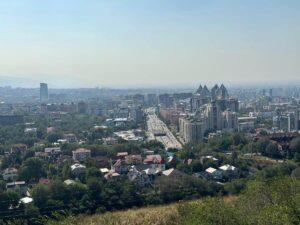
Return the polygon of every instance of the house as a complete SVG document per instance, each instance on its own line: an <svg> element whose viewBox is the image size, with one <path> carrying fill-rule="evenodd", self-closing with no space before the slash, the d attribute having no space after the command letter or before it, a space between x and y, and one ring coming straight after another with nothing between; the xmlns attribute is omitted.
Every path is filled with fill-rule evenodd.
<svg viewBox="0 0 300 225"><path fill-rule="evenodd" d="M24 133L27 134L33 134L37 132L37 128L25 128Z"/></svg>
<svg viewBox="0 0 300 225"><path fill-rule="evenodd" d="M200 160L201 164L203 164L207 161L217 162L218 160L218 159L210 155L206 155L208 156L202 156Z"/></svg>
<svg viewBox="0 0 300 225"><path fill-rule="evenodd" d="M126 164L124 160L119 159L112 165L111 170L116 172L120 174L127 173L129 170L130 166L127 164Z"/></svg>
<svg viewBox="0 0 300 225"><path fill-rule="evenodd" d="M44 151L46 153L49 155L53 156L61 154L61 148L59 147L47 147L49 148L45 148Z"/></svg>
<svg viewBox="0 0 300 225"><path fill-rule="evenodd" d="M27 204L32 203L33 202L33 198L28 197L24 197L20 199L20 203Z"/></svg>
<svg viewBox="0 0 300 225"><path fill-rule="evenodd" d="M107 168L100 168L100 172L104 174L108 173L109 171L109 169Z"/></svg>
<svg viewBox="0 0 300 225"><path fill-rule="evenodd" d="M73 160L75 161L79 161L80 162L86 160L86 159L91 157L91 150L83 148L80 148L74 151L72 151L73 156Z"/></svg>
<svg viewBox="0 0 300 225"><path fill-rule="evenodd" d="M23 196L25 196L27 193L28 188L25 181L15 181L13 182L7 183L6 186L7 190L11 190L16 192Z"/></svg>
<svg viewBox="0 0 300 225"><path fill-rule="evenodd" d="M141 172L137 170L135 166L131 166L131 168L128 173L127 175L129 180L137 182L138 185L142 187L149 185L151 185L153 181L153 176L150 175L152 174L148 174L144 171Z"/></svg>
<svg viewBox="0 0 300 225"><path fill-rule="evenodd" d="M210 167L206 169L203 175L205 177L203 178L210 179L218 180L222 179L222 172L212 167Z"/></svg>
<svg viewBox="0 0 300 225"><path fill-rule="evenodd" d="M8 168L4 170L2 174L3 178L3 180L7 181L10 180L15 180L17 178L18 174L18 170L15 168Z"/></svg>
<svg viewBox="0 0 300 225"><path fill-rule="evenodd" d="M47 185L50 184L50 180L45 178L40 178L39 180L39 184Z"/></svg>
<svg viewBox="0 0 300 225"><path fill-rule="evenodd" d="M163 161L161 156L159 155L147 155L145 159L144 158L144 163L147 164L162 164Z"/></svg>
<svg viewBox="0 0 300 225"><path fill-rule="evenodd" d="M58 138L57 143L62 144L64 144L68 142L66 139L59 139Z"/></svg>
<svg viewBox="0 0 300 225"><path fill-rule="evenodd" d="M137 170L141 171L145 171L148 170L153 172L153 170L155 174L158 172L164 171L165 169L165 164L137 164L134 166L138 169Z"/></svg>
<svg viewBox="0 0 300 225"><path fill-rule="evenodd" d="M145 174L150 175L153 177L157 176L158 175L163 171L158 168L150 167L149 168L142 170Z"/></svg>
<svg viewBox="0 0 300 225"><path fill-rule="evenodd" d="M86 168L85 166L78 163L76 163L72 165L71 166L72 175L73 174L76 176L78 176L85 173L86 169Z"/></svg>
<svg viewBox="0 0 300 225"><path fill-rule="evenodd" d="M118 143L118 140L116 138L110 137L106 137L108 138L102 138L103 145L113 145Z"/></svg>
<svg viewBox="0 0 300 225"><path fill-rule="evenodd" d="M143 160L141 155L127 155L129 156L125 156L125 162L128 164L133 165L140 164L144 161Z"/></svg>
<svg viewBox="0 0 300 225"><path fill-rule="evenodd" d="M27 150L27 145L23 144L16 144L12 146L10 152L12 154L18 154L25 155L25 154Z"/></svg>
<svg viewBox="0 0 300 225"><path fill-rule="evenodd" d="M54 127L47 127L47 134L52 133L56 130L55 129Z"/></svg>
<svg viewBox="0 0 300 225"><path fill-rule="evenodd" d="M37 157L44 160L48 160L50 157L47 153L43 152L35 152L35 157Z"/></svg>
<svg viewBox="0 0 300 225"><path fill-rule="evenodd" d="M182 172L176 169L172 168L164 171L162 171L162 175L170 177L182 177L186 175Z"/></svg>
<svg viewBox="0 0 300 225"><path fill-rule="evenodd" d="M143 154L146 155L154 155L154 151L152 150L146 149L142 149Z"/></svg>
<svg viewBox="0 0 300 225"><path fill-rule="evenodd" d="M77 138L75 134L70 133L68 134L64 134L63 138L68 142L71 143L77 142Z"/></svg>
<svg viewBox="0 0 300 225"><path fill-rule="evenodd" d="M233 177L237 176L237 168L231 165L227 164L225 165L224 165L220 167L219 168L223 175L224 176L228 176L232 178Z"/></svg>
<svg viewBox="0 0 300 225"><path fill-rule="evenodd" d="M68 186L76 183L74 180L68 179L64 181L64 185L65 184Z"/></svg>
<svg viewBox="0 0 300 225"><path fill-rule="evenodd" d="M111 171L104 175L105 179L110 179L111 178L120 176L120 174L112 170Z"/></svg>

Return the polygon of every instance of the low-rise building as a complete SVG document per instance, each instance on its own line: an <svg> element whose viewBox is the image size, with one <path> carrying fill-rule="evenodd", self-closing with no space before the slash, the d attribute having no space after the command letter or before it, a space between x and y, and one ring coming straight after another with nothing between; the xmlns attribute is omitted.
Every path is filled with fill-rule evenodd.
<svg viewBox="0 0 300 225"><path fill-rule="evenodd" d="M28 188L25 181L13 181L15 182L11 182L6 184L6 188L9 190L12 190L20 194L20 195L25 196L27 193Z"/></svg>
<svg viewBox="0 0 300 225"><path fill-rule="evenodd" d="M68 186L76 183L74 180L68 179L64 181L64 185L65 184Z"/></svg>
<svg viewBox="0 0 300 225"><path fill-rule="evenodd" d="M8 168L4 170L2 174L3 180L7 181L8 180L15 180L17 178L18 174L18 170L15 168Z"/></svg>
<svg viewBox="0 0 300 225"><path fill-rule="evenodd" d="M61 148L59 147L47 147L49 148L45 148L44 151L45 153L51 156L53 156L61 154Z"/></svg>
<svg viewBox="0 0 300 225"><path fill-rule="evenodd" d="M71 169L72 173L76 176L78 176L85 173L86 169L87 168L83 165L78 163L74 163L76 164L71 165Z"/></svg>
<svg viewBox="0 0 300 225"><path fill-rule="evenodd" d="M235 177L237 174L237 168L231 165L227 164L225 165L224 165L220 167L219 168L219 169L222 173L223 176Z"/></svg>
<svg viewBox="0 0 300 225"><path fill-rule="evenodd" d="M91 150L83 148L80 148L74 151L72 151L73 156L73 160L76 161L82 162L82 161L86 160L86 159L91 157Z"/></svg>
<svg viewBox="0 0 300 225"><path fill-rule="evenodd" d="M208 167L210 168L207 168L203 174L204 178L216 180L221 180L222 178L222 173L221 171L216 169L212 167Z"/></svg>
<svg viewBox="0 0 300 225"><path fill-rule="evenodd" d="M64 134L64 138L67 142L72 143L77 142L77 138L75 134L70 133L68 134Z"/></svg>
<svg viewBox="0 0 300 225"><path fill-rule="evenodd" d="M113 145L118 143L118 140L116 138L112 137L108 137L106 138L102 138L103 145Z"/></svg>
<svg viewBox="0 0 300 225"><path fill-rule="evenodd" d="M14 144L11 148L10 153L13 154L18 154L25 155L25 154L27 150L27 145L25 144Z"/></svg>

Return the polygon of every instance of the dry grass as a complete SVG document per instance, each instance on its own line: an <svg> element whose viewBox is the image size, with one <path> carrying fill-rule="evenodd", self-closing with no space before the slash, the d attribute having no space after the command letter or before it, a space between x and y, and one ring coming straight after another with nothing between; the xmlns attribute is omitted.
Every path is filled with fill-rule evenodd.
<svg viewBox="0 0 300 225"><path fill-rule="evenodd" d="M175 221L178 215L176 207L176 203L168 206L149 207L145 208L114 212L108 212L103 214L97 215L88 216L84 215L76 217L71 217L63 221L59 222L50 222L49 225L55 225L53 224L62 225L168 225L172 224L172 221Z"/></svg>
<svg viewBox="0 0 300 225"><path fill-rule="evenodd" d="M177 220L178 216L177 206L182 203L175 203L170 205L162 206L154 206L137 209L132 209L124 211L111 212L107 212L107 213L89 216L85 215L81 215L74 217L70 217L64 220L59 222L55 221L49 222L48 225L176 225ZM228 196L223 198L226 203L233 202L238 198L235 196ZM196 200L197 202L202 200Z"/></svg>

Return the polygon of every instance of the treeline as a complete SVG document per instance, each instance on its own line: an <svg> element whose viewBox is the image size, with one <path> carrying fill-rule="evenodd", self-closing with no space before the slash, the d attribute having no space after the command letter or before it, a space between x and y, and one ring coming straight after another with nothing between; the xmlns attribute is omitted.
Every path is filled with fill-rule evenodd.
<svg viewBox="0 0 300 225"><path fill-rule="evenodd" d="M203 224L235 224L233 223L217 223L222 218L226 221L238 221L242 219L244 214L248 209L242 207L248 207L253 210L253 204L257 201L262 200L266 202L257 202L257 209L252 214L263 212L260 207L269 206L273 209L264 213L275 213L278 207L283 210L287 206L278 204L289 202L294 208L288 209L288 213L296 213L299 201L299 186L294 186L295 184L299 185L300 171L294 164L285 164L285 163L263 170L254 176L247 179L236 180L223 186L214 183L206 182L196 177L188 176L177 178L160 177L156 179L153 187L149 188L142 188L122 176L118 178L110 180L105 180L97 170L89 169L84 183L75 183L71 185L67 185L58 180L48 185L36 185L31 192L34 202L26 205L20 205L14 210L8 210L11 204L1 204L0 215L2 223L15 224L28 224L39 225L50 219L56 221L60 221L64 216L83 214L87 215L144 206L176 202L183 200L189 200L210 197L201 203L195 205L187 203L179 207L179 213L183 219L177 220L178 224L202 224L198 221L204 221L202 217L213 218L216 212L216 220L208 219L211 223L208 222ZM225 203L215 196L237 195L243 193L233 205ZM6 191L7 197L1 199L7 199L16 206L16 196L10 199ZM281 197L276 191L282 191ZM197 211L204 211L207 213L202 214ZM9 211L9 215L4 213ZM261 214L257 216L261 219Z"/></svg>
<svg viewBox="0 0 300 225"><path fill-rule="evenodd" d="M82 215L79 217L69 217L59 222L55 220L48 221L47 225L77 225L87 223L93 225L111 225L118 224L129 225L133 224L140 225L148 224L165 225L263 225L298 225L300 222L300 189L299 170L298 177L292 176L278 176L266 179L262 173L254 179L249 180L241 194L237 196L219 197L208 197L194 201L180 202L175 205L156 208L146 208L141 211L132 210L114 214L113 213L101 214L91 217Z"/></svg>

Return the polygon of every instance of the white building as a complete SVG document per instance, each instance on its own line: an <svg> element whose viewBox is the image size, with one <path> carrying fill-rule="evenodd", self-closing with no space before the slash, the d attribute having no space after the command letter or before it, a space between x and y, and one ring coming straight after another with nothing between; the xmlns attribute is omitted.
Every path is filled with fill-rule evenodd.
<svg viewBox="0 0 300 225"><path fill-rule="evenodd" d="M71 170L74 175L77 176L81 174L85 173L86 168L85 166L78 163L74 163L76 164L71 165Z"/></svg>

